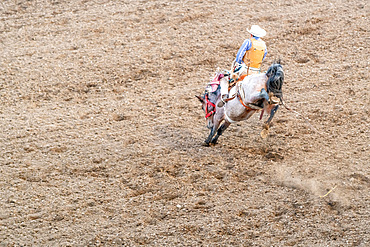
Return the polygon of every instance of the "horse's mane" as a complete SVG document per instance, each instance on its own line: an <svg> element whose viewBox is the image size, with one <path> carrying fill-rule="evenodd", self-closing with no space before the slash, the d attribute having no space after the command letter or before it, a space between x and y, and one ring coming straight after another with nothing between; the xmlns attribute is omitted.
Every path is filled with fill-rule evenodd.
<svg viewBox="0 0 370 247"><path fill-rule="evenodd" d="M284 74L280 59L276 61L267 69L266 75L268 78L266 85L267 89L267 92L271 92L277 97L281 100L283 99L282 86L283 86L284 78Z"/></svg>

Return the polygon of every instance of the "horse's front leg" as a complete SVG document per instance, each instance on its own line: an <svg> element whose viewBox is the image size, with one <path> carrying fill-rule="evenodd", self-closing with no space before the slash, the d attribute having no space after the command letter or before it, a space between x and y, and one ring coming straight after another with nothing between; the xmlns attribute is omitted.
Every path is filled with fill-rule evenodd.
<svg viewBox="0 0 370 247"><path fill-rule="evenodd" d="M215 116L214 118L214 122L209 135L205 141L205 145L208 146L210 145L208 144L210 144L213 137L218 129L219 126L223 119L221 118L219 118Z"/></svg>
<svg viewBox="0 0 370 247"><path fill-rule="evenodd" d="M213 138L211 142L212 144L216 144L218 139L222 134L230 125L231 123L226 120L225 121L217 131L217 135Z"/></svg>
<svg viewBox="0 0 370 247"><path fill-rule="evenodd" d="M212 138L214 135L217 129L218 125L216 126L215 124L211 129L209 136L207 138L204 143L206 145L204 146L209 146L210 141L211 143Z"/></svg>

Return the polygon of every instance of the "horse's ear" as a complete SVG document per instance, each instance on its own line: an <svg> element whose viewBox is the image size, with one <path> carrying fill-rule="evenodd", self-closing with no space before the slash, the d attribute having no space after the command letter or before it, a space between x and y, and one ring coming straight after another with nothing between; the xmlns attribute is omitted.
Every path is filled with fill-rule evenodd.
<svg viewBox="0 0 370 247"><path fill-rule="evenodd" d="M204 101L204 99L200 96L196 95L195 97L197 97L202 104Z"/></svg>

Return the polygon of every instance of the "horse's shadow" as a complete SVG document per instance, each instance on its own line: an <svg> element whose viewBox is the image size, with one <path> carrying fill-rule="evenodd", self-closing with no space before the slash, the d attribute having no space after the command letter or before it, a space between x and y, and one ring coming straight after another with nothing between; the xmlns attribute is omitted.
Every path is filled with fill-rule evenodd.
<svg viewBox="0 0 370 247"><path fill-rule="evenodd" d="M155 131L157 134L155 140L154 138L154 143L158 145L159 147L164 148L169 148L174 150L183 151L187 151L196 147L200 147L202 144L198 141L199 137L193 131L182 128L173 127L166 125L160 125L155 127Z"/></svg>

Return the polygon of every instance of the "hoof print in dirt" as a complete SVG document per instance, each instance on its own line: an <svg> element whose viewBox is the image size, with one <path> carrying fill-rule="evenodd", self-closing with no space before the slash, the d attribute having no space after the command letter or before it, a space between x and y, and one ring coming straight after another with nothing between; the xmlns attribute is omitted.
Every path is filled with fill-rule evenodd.
<svg viewBox="0 0 370 247"><path fill-rule="evenodd" d="M284 159L284 156L281 155L275 152L271 152L267 153L264 157L267 159L271 160L276 161Z"/></svg>
<svg viewBox="0 0 370 247"><path fill-rule="evenodd" d="M122 121L128 118L122 114L113 114L113 120L118 121Z"/></svg>

